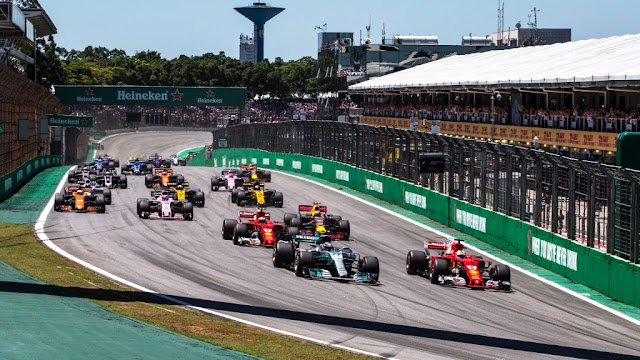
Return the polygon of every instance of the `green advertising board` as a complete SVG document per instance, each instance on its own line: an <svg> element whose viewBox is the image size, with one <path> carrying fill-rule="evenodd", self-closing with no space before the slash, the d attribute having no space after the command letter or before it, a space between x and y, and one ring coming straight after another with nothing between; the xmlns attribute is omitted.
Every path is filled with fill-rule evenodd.
<svg viewBox="0 0 640 360"><path fill-rule="evenodd" d="M55 86L55 93L62 103L69 105L85 104L90 105L143 105L166 106L207 106L230 107L241 107L245 105L246 88L195 87L140 87L118 86Z"/></svg>
<svg viewBox="0 0 640 360"><path fill-rule="evenodd" d="M75 127L93 127L93 117L76 116L58 115L54 115L48 114L46 116L48 120L48 126Z"/></svg>

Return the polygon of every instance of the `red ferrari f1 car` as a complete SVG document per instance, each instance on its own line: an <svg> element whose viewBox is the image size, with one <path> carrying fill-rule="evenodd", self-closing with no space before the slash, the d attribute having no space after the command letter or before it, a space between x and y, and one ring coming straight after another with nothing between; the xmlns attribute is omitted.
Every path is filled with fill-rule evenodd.
<svg viewBox="0 0 640 360"><path fill-rule="evenodd" d="M257 212L245 211L239 211L239 220L231 219L224 219L222 225L222 237L226 240L233 240L234 245L249 245L270 247L274 247L279 240L285 240L288 235L288 229L286 225L278 222L271 221L269 213L259 208Z"/></svg>
<svg viewBox="0 0 640 360"><path fill-rule="evenodd" d="M499 264L492 267L492 261L484 259L480 256L466 254L461 240L455 239L448 242L441 242L425 241L424 250L412 250L408 252L406 262L406 272L410 275L421 275L429 279L434 284L460 286L464 286L477 289L490 289L510 291L511 285L510 270L508 266ZM440 250L439 254L432 256L428 250Z"/></svg>

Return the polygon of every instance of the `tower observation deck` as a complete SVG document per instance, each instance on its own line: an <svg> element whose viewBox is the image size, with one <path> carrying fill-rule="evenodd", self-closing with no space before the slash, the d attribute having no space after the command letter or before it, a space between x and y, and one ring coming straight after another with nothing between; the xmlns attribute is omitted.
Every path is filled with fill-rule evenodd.
<svg viewBox="0 0 640 360"><path fill-rule="evenodd" d="M256 49L256 61L259 62L264 59L264 24L284 10L284 8L273 7L260 2L257 2L250 6L233 8L254 23L254 37Z"/></svg>

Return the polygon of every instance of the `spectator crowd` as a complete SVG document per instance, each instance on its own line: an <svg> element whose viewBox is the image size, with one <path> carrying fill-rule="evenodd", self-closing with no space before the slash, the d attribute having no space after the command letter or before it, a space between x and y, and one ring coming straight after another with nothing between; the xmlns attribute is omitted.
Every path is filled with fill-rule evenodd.
<svg viewBox="0 0 640 360"><path fill-rule="evenodd" d="M588 131L611 132L638 131L637 123L639 114L638 110L622 111L614 107L607 109L603 107L599 109L582 108L576 105L573 109L559 109L551 110L529 107L522 107L519 112L520 116L519 126L525 126ZM475 107L454 105L376 104L368 103L363 105L363 115L373 116L407 118L416 117L421 119L465 122L484 123L491 123L491 110L489 106ZM493 110L495 124L510 125L514 124L511 117L510 109L496 106Z"/></svg>

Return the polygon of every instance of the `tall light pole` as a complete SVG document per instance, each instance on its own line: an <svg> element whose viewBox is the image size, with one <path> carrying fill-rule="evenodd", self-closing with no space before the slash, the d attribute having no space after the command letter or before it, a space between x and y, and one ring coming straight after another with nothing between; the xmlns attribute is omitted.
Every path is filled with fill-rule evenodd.
<svg viewBox="0 0 640 360"><path fill-rule="evenodd" d="M490 138L492 143L495 137L495 121L494 108L494 104L495 100L501 101L501 94L496 90L492 90L491 101L491 111L490 116L491 128L490 130L491 134Z"/></svg>

